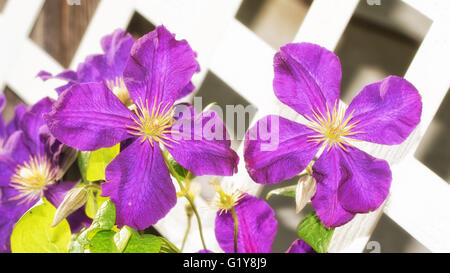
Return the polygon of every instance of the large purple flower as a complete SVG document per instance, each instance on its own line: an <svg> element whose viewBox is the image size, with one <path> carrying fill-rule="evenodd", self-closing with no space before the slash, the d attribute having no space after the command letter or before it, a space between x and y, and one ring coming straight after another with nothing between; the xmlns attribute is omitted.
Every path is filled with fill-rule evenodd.
<svg viewBox="0 0 450 273"><path fill-rule="evenodd" d="M3 150L3 147L5 144L9 136L10 136L19 129L20 119L21 121L22 117L26 111L26 107L22 104L19 104L19 105L15 107L14 115L11 121L9 121L6 125L2 116L0 114L0 154ZM4 106L5 108L7 102L5 96L2 94L0 94L0 113L4 110Z"/></svg>
<svg viewBox="0 0 450 273"><path fill-rule="evenodd" d="M106 168L106 178L108 182L102 185L102 194L111 198L117 208L117 223L139 229L144 229L153 224L166 215L176 202L176 193L160 147L167 149L178 163L196 175L231 175L237 171L238 156L230 147L230 142L225 135L220 141L210 137L217 133L226 134L226 129L217 115L213 112L198 114L191 108L183 105L174 105L175 101L186 94L187 89L191 90L191 78L199 68L195 53L186 41L179 41L162 25L135 42L123 73L126 89L135 105L133 111L128 108L113 94L105 83L92 83L75 85L61 95L52 111L47 117L48 126L57 139L68 145L84 151L92 151L105 147L111 147L120 142L124 144L120 153ZM177 117L175 114L181 106L185 109ZM206 135L204 128L212 129ZM191 130L192 124L195 129Z"/></svg>
<svg viewBox="0 0 450 273"><path fill-rule="evenodd" d="M47 98L42 100L32 107L23 116L20 123L19 129L8 138L0 155L0 252L6 252L10 251L9 239L14 225L24 213L44 196L56 207L60 204L66 192L72 188L77 183L69 182L59 182L66 170L76 158L77 152L62 144L49 134L47 127L44 123L42 115L50 110L53 101ZM88 220L83 211L79 210L68 218L72 231L77 232L81 229L83 224L88 224Z"/></svg>
<svg viewBox="0 0 450 273"><path fill-rule="evenodd" d="M304 125L276 116L268 116L259 121L246 135L244 156L248 172L255 181L264 184L276 183L293 177L305 169L323 146L323 152L313 167L313 175L317 182L317 190L312 199L312 204L322 222L328 227L340 226L351 220L356 213L365 213L377 209L387 197L391 182L391 172L387 162L376 158L352 146L352 141L359 140L388 145L399 144L407 138L420 121L422 105L420 96L412 84L402 78L391 76L379 82L366 86L353 100L347 108L339 102L341 75L341 68L339 58L331 52L317 45L306 43L284 45L274 58L274 67L275 71L274 86L275 93L278 99L305 117L308 122ZM279 133L278 146L267 149L269 137L265 136L262 129L268 127Z"/></svg>

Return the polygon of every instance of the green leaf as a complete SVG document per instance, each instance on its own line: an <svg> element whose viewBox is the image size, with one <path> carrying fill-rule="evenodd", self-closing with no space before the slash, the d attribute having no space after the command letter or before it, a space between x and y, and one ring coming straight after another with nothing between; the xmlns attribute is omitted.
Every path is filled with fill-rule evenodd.
<svg viewBox="0 0 450 273"><path fill-rule="evenodd" d="M114 146L109 148L103 148L98 150L91 153L88 166L87 168L86 177L88 181L92 181L105 180L105 170L107 165L119 154L120 150L120 143Z"/></svg>
<svg viewBox="0 0 450 273"><path fill-rule="evenodd" d="M107 201L103 203L103 204L98 211L92 223L90 228L93 228L111 229L114 227L116 218L116 212L114 203L110 200Z"/></svg>
<svg viewBox="0 0 450 273"><path fill-rule="evenodd" d="M181 253L181 251L169 241L165 238L163 237L159 237L159 238L161 242L160 253Z"/></svg>
<svg viewBox="0 0 450 273"><path fill-rule="evenodd" d="M89 249L91 253L118 253L119 251L114 241L115 232L113 231L101 231L96 233L94 237L90 240L90 244Z"/></svg>
<svg viewBox="0 0 450 273"><path fill-rule="evenodd" d="M11 237L11 249L13 253L63 253L68 251L68 246L71 239L71 234L70 227L67 221L65 219L55 227L51 229L56 208L44 199L44 203L35 207L30 210L18 221L13 230Z"/></svg>
<svg viewBox="0 0 450 273"><path fill-rule="evenodd" d="M78 164L79 168L82 178L83 182L87 182L87 177L86 175L89 163L90 155L91 157L91 152L86 152L80 151L78 155Z"/></svg>
<svg viewBox="0 0 450 273"><path fill-rule="evenodd" d="M311 246L314 250L320 253L326 253L328 249L334 230L334 228L327 229L323 224L315 213L311 213L306 216L300 223L297 229L298 236Z"/></svg>
<svg viewBox="0 0 450 273"><path fill-rule="evenodd" d="M177 162L175 160L173 157L169 156L168 160L168 164L170 164L178 177L180 179L183 181L186 181L187 176L189 175L189 179L191 180L196 177Z"/></svg>
<svg viewBox="0 0 450 273"><path fill-rule="evenodd" d="M293 186L288 186L275 189L269 192L266 197L267 201L271 196L275 195L279 195L289 197L294 197L295 199L296 193L296 189L297 185L291 185Z"/></svg>
<svg viewBox="0 0 450 273"><path fill-rule="evenodd" d="M124 253L159 253L161 249L161 241L160 237L153 235L149 234L139 235L135 230L129 229L131 233L131 237L129 239L128 243L125 248Z"/></svg>
<svg viewBox="0 0 450 273"><path fill-rule="evenodd" d="M116 216L115 206L110 199L109 201L104 202L98 211L90 227L81 232L77 237L74 238L73 237L69 247L69 252L74 253L80 253L84 252L89 246L93 237L99 232L104 231L110 231L114 229Z"/></svg>

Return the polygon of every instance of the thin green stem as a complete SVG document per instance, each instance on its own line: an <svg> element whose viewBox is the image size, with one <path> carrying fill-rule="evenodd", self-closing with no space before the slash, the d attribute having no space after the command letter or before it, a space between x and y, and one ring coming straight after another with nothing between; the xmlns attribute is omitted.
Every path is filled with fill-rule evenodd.
<svg viewBox="0 0 450 273"><path fill-rule="evenodd" d="M171 172L172 176L174 176L180 187L182 193L184 193L184 197L186 198L191 206L194 213L196 217L199 229L199 231L202 243L204 249L207 249L204 238L203 233L202 225L200 216L198 212L194 202L191 196L187 193L187 189L186 189L181 181L181 179L173 167L168 160L167 156L169 152L163 152L163 157L167 166L168 166L170 174Z"/></svg>
<svg viewBox="0 0 450 273"><path fill-rule="evenodd" d="M191 220L192 216L191 215L187 215L188 219L186 231L184 236L183 239L180 251L182 252L184 248L190 231L191 227Z"/></svg>
<svg viewBox="0 0 450 273"><path fill-rule="evenodd" d="M233 207L231 210L232 216L233 214L234 222L234 252L237 253L238 251L238 242L237 244L238 236L238 220L235 208Z"/></svg>
<svg viewBox="0 0 450 273"><path fill-rule="evenodd" d="M207 249L204 238L203 233L201 219L196 207L192 198L187 194L186 193L185 197L189 202L192 207L194 213L196 217L199 229L200 236L201 238L202 244L205 250Z"/></svg>

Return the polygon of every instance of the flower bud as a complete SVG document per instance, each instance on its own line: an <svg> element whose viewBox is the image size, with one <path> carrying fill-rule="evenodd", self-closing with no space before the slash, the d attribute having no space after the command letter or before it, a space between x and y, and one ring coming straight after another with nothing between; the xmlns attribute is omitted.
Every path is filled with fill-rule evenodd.
<svg viewBox="0 0 450 273"><path fill-rule="evenodd" d="M54 218L53 223L51 227L54 227L60 223L64 219L83 206L87 202L88 196L88 190L84 187L75 187L68 191L63 200L57 209Z"/></svg>
<svg viewBox="0 0 450 273"><path fill-rule="evenodd" d="M296 213L299 213L306 205L311 199L314 195L316 191L316 182L314 178L309 174L304 174L306 175L301 176L298 182L296 190Z"/></svg>

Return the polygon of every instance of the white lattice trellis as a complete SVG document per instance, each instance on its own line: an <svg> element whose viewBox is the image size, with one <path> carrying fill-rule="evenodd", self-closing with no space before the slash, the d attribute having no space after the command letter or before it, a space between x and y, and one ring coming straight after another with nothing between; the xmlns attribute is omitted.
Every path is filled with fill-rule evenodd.
<svg viewBox="0 0 450 273"><path fill-rule="evenodd" d="M449 73L450 69L450 38L448 34L450 3L445 0L402 0L431 19L433 23L410 66L405 76L410 81L420 90L424 105L421 125L407 143L392 150L384 150L374 146L365 148L392 162L402 156L400 163L392 165L393 179L391 194L384 207L373 213L358 216L348 224L336 230L330 251L362 251L383 212L391 218L430 250L436 252L450 252L450 186L415 158L413 154L418 144L431 122L450 85ZM180 38L186 38L197 52L202 71L194 77L194 84L199 87L209 69L248 101L259 109L252 122L267 114L282 113L289 118L293 111L283 107L275 98L272 88L273 71L272 60L275 51L236 19L235 15L242 0L105 0L100 2L71 65L72 69L88 55L100 51L99 38L117 28L126 28L136 10L155 25L163 23ZM41 69L55 73L63 70L59 64L31 40L28 36L44 2L43 0L10 0L0 15L0 61L0 91L8 84L25 102L32 104L45 96L56 97L53 88L59 85L58 81L42 82L34 77ZM336 46L358 4L358 0L314 0L294 40L314 42L333 50ZM155 226L161 233L177 245L181 244L185 226L184 202L180 200L175 208ZM211 210L202 210L204 229L208 247L215 252L219 250L214 234L214 224L215 212ZM249 178L242 159L239 173L233 177L224 179L239 183L253 193L258 193L259 187ZM202 248L196 232L197 226L194 220L186 251L195 251ZM197 202L198 207L206 207L205 201L200 198ZM242 157L242 146L237 153Z"/></svg>

